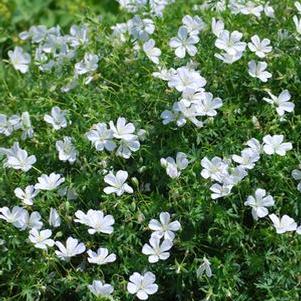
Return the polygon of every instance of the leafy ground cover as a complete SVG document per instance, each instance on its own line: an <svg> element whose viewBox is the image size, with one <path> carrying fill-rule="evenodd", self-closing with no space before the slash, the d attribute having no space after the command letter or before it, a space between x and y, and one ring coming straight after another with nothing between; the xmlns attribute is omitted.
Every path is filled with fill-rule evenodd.
<svg viewBox="0 0 301 301"><path fill-rule="evenodd" d="M147 298L151 300L237 300L294 301L300 298L301 265L300 228L300 193L299 180L301 116L300 95L300 46L301 28L299 24L301 6L291 1L210 1L206 7L203 1L169 0L161 16L151 11L147 1L132 1L135 6L125 6L131 1L115 1L5 0L0 3L0 48L2 60L0 67L1 110L0 129L1 165L0 188L0 292L1 300L131 300ZM159 218L161 212L169 212L174 228L175 239L166 235L160 239L171 246L158 262L151 263L145 246L154 230L149 221ZM154 273L156 286L149 287L149 293L136 294L129 284L133 273ZM95 251L101 247L116 255L116 259L104 265L90 263L87 249ZM64 244L70 236L85 244L85 251L78 250L78 256L61 255L58 241ZM187 15L201 17L185 23L190 39L183 58L183 49L175 51L181 42L173 40ZM99 215L85 216L90 208L114 217L113 231L105 230L91 219L100 219ZM34 235L33 228L52 231L47 249L40 249L29 235ZM260 54L253 52L250 43L255 35L270 40L271 50ZM111 296L98 296L89 287L97 279L115 288ZM127 171L125 191L107 189L118 171ZM264 189L272 206L253 204L249 196L254 196L258 189ZM104 137L94 136L98 122L112 130L102 151ZM17 197L16 188L24 189L29 185L37 185L31 189L39 191L34 198ZM121 116L133 125L127 136L114 127ZM38 177L53 173L60 175L64 182L51 185ZM210 160L217 156L221 159L211 171L211 179L206 174L204 157ZM251 64L265 61L271 77L259 71L254 75ZM45 25L47 29L40 38L24 32L37 25ZM29 165L20 149L15 154L11 147L15 144L36 158ZM225 30L242 32L242 38L227 41ZM268 143L268 135L283 135L283 142L291 144ZM212 106L208 91L215 97L216 107L210 111L204 104L206 99ZM179 68L184 68L192 80L179 80ZM172 114L172 105L182 99L186 100L181 108ZM260 144L257 150L245 144L253 137ZM58 146L58 141L64 142L64 137L70 137L75 150L69 145ZM281 217L286 215L295 220L284 220L280 226L272 214ZM161 53L145 44L150 39L154 40ZM25 211L40 213L28 222ZM11 55L20 46L24 51L14 59ZM59 107L64 114L54 113L47 119L54 107ZM177 152L181 152L177 165L166 157L176 158ZM197 110L197 120L188 111L189 107ZM228 62L223 61L216 54L226 53ZM191 98L198 93L197 102L196 109ZM49 218L51 208L55 209L60 219L54 214ZM282 91L285 99L281 104L278 96ZM18 205L15 216L10 212ZM186 37L183 28L179 38ZM94 235L87 229L97 230ZM142 19L149 20L142 26Z"/></svg>

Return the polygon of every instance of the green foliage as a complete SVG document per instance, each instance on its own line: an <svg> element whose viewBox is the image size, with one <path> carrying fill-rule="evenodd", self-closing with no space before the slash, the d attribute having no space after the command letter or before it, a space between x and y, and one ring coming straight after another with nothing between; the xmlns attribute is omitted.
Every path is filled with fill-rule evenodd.
<svg viewBox="0 0 301 301"><path fill-rule="evenodd" d="M59 23L66 32L71 24L85 23L89 25L93 38L87 49L101 56L96 80L89 85L80 84L75 90L64 94L60 92L61 84L70 78L73 65L65 66L61 74L43 74L33 68L23 76L6 63L0 64L0 102L1 112L9 115L29 111L35 131L34 139L19 143L30 153L37 156L36 168L24 173L0 167L0 207L20 204L13 192L15 188L35 183L41 172L48 174L54 171L65 176L69 185L76 188L79 198L71 202L53 192L39 193L33 209L40 212L46 225L50 207L56 207L63 220L60 229L55 235L55 240L64 240L71 234L91 248L106 247L117 255L117 262L101 267L89 265L84 254L66 263L59 260L52 249L47 253L34 248L27 240L28 232L15 229L12 225L0 221L0 238L6 241L0 248L0 299L4 301L71 300L95 300L86 287L95 279L104 279L115 287L114 300L119 301L135 300L125 291L129 276L136 271L150 270L156 275L159 291L150 300L209 301L295 301L301 297L300 236L288 233L279 236L267 218L254 223L249 209L242 204L257 187L265 188L276 200L275 210L276 214L287 214L300 221L300 194L290 173L301 161L300 144L301 121L300 90L300 42L295 39L292 17L295 13L291 0L271 1L276 10L276 19L235 16L226 12L221 15L228 29L243 31L245 41L255 34L271 39L273 51L269 58L269 68L274 78L266 84L260 83L248 75L247 64L255 56L247 51L241 60L232 65L226 65L215 58L214 38L210 32L211 17L219 15L215 12L198 13L209 26L201 36L195 60L207 82L207 90L224 100L224 105L213 122L200 129L190 125L178 129L170 125L163 126L159 115L179 97L161 81L151 77L156 68L141 51L136 58L130 41L118 47L111 46L110 26L128 19L129 15L120 12L115 1L77 0L5 0L0 2L0 54L7 61L7 52L17 44L26 44L18 39L18 33L32 25L43 24L51 26ZM244 142L253 137L260 139L267 134L284 134L287 141L292 141L294 149L284 157L264 156L229 198L214 201L210 197L210 183L200 176L202 157L227 156L242 151ZM95 123L116 120L120 115L147 131L147 138L133 158L127 161L104 152L96 152L83 134ZM182 231L177 235L171 257L167 261L151 265L140 251L150 234L147 226L150 219L157 218L160 212L165 210L175 214L182 226ZM200 1L180 1L166 8L163 19L155 19L156 29L154 38L162 53L161 59L167 67L178 67L189 61L176 59L168 44L169 39L175 36L184 14L194 15L192 5ZM99 209L114 216L116 221L113 234L109 236L100 234L88 235L86 227L72 222L76 210L85 210ZM128 171L131 178L136 177L140 185L133 185L135 194L120 197L108 196L103 193L104 184L102 170L111 167ZM289 114L287 120L280 122L275 110L262 100L268 89L279 94L283 89L289 89L296 105L295 113ZM175 155L178 150L188 154L192 162L178 180L171 180L160 165L160 158ZM54 142L63 136L72 136L79 153L79 160L72 166L58 160ZM42 120L55 104L66 110L73 125L56 132ZM212 262L213 278L197 278L196 271L204 255ZM16 141L20 141L20 131L9 137L0 136L0 146L9 147ZM151 193L142 192L140 187L146 183L151 183ZM282 40L277 33L284 28L290 35ZM252 121L253 115L259 120L256 126Z"/></svg>

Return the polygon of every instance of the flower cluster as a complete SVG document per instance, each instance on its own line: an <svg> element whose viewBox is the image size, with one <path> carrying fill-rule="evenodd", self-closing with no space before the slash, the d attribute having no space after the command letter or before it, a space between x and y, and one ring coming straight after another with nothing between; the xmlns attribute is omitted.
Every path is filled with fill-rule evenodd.
<svg viewBox="0 0 301 301"><path fill-rule="evenodd" d="M2 134L6 136L9 136L16 130L22 129L22 134L21 139L24 140L27 138L32 138L34 133L34 131L32 127L31 122L30 116L28 112L24 112L20 115L17 115L7 116L3 114L0 114L0 134Z"/></svg>
<svg viewBox="0 0 301 301"><path fill-rule="evenodd" d="M260 154L264 153L270 155L276 154L280 156L285 156L286 152L292 149L292 144L289 142L284 142L284 135L266 135L263 139L263 143L260 143L257 139L253 138L246 142L247 148L243 149L240 155L234 155L230 158L223 159L218 157L215 157L210 160L206 157L202 159L201 164L203 168L201 174L203 178L210 179L216 183L209 188L212 192L211 197L213 199L221 198L230 195L233 187L245 178L250 170L254 168L256 163L260 158ZM232 161L238 164L236 167L231 166Z"/></svg>
<svg viewBox="0 0 301 301"><path fill-rule="evenodd" d="M131 157L132 153L138 151L140 147L139 139L143 139L144 129L137 132L135 127L133 123L128 123L124 117L119 117L115 125L113 121L109 121L109 128L106 123L100 123L94 124L90 130L86 133L86 137L91 141L97 151L101 151L106 150L110 152L116 150L116 155L128 159Z"/></svg>

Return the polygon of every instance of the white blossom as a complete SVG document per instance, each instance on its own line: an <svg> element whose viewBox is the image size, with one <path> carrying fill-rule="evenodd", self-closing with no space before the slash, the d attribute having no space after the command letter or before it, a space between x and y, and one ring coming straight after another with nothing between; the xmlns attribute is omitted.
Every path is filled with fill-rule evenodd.
<svg viewBox="0 0 301 301"><path fill-rule="evenodd" d="M38 182L39 183L35 184L35 189L44 190L53 190L55 189L61 184L65 181L65 178L60 175L53 172L49 175L43 174L39 177L38 178Z"/></svg>
<svg viewBox="0 0 301 301"><path fill-rule="evenodd" d="M103 283L102 281L98 280L94 280L92 284L90 285L88 285L89 290L96 296L99 297L104 296L108 296L112 294L114 290L114 288L109 284Z"/></svg>
<svg viewBox="0 0 301 301"><path fill-rule="evenodd" d="M297 224L294 219L290 217L287 215L283 215L282 217L278 217L274 214L272 214L268 216L272 221L277 233L280 234L291 231L295 231L297 228Z"/></svg>
<svg viewBox="0 0 301 301"><path fill-rule="evenodd" d="M120 196L124 193L133 193L133 188L126 183L127 177L128 179L128 174L126 171L120 170L118 170L115 176L112 171L104 177L104 181L111 186L104 187L104 191L106 194L110 194L114 193L118 196Z"/></svg>
<svg viewBox="0 0 301 301"><path fill-rule="evenodd" d="M29 240L33 243L35 247L40 249L47 250L47 247L53 247L54 245L54 241L51 239L50 238L52 234L52 231L48 229L40 231L34 228L30 230L29 235Z"/></svg>
<svg viewBox="0 0 301 301"><path fill-rule="evenodd" d="M110 254L109 253L108 249L104 248L98 248L97 252L93 252L92 250L88 250L87 253L89 255L88 260L89 263L97 264L98 265L102 265L110 263L115 261L116 260L116 256L114 253Z"/></svg>
<svg viewBox="0 0 301 301"><path fill-rule="evenodd" d="M58 107L56 106L51 109L51 115L46 114L44 117L44 120L48 123L52 125L55 130L59 130L59 129L67 127L66 112L65 110L62 110Z"/></svg>
<svg viewBox="0 0 301 301"><path fill-rule="evenodd" d="M151 263L155 263L159 261L160 260L166 260L169 258L170 254L169 250L172 248L173 244L171 240L167 239L164 239L161 244L160 241L160 237L153 235L149 240L149 244L144 244L144 245L142 249L142 253L148 256L148 261Z"/></svg>
<svg viewBox="0 0 301 301"><path fill-rule="evenodd" d="M267 195L266 190L258 188L255 192L255 196L248 196L247 201L243 204L246 206L250 206L252 209L252 215L254 219L254 220L258 220L258 218L262 218L268 215L268 209L265 207L269 207L274 206L275 203L273 198L271 195Z"/></svg>
<svg viewBox="0 0 301 301"><path fill-rule="evenodd" d="M284 112L293 112L293 111L295 107L294 103L290 102L291 96L288 90L283 90L278 97L269 92L268 93L270 96L270 98L264 97L263 100L271 104L276 107L276 110L279 116L282 116L286 113Z"/></svg>
<svg viewBox="0 0 301 301"><path fill-rule="evenodd" d="M68 238L66 241L66 245L64 245L59 241L55 241L55 244L58 248L59 249L55 251L56 255L62 260L64 261L68 261L71 259L70 258L83 253L84 251L85 253L86 248L84 244L79 242L78 240L72 237L68 237Z"/></svg>
<svg viewBox="0 0 301 301"><path fill-rule="evenodd" d="M14 190L15 196L21 200L23 204L31 206L32 204L33 206L33 200L39 192L40 191L35 189L34 185L29 185L23 190L20 188L19 187Z"/></svg>
<svg viewBox="0 0 301 301"><path fill-rule="evenodd" d="M149 296L155 294L158 290L158 286L159 285L155 284L156 278L154 274L150 272L147 272L142 275L136 272L130 276L129 281L127 285L127 289L130 294L132 294L136 295L138 299L143 300L147 300Z"/></svg>
<svg viewBox="0 0 301 301"><path fill-rule="evenodd" d="M92 235L96 233L102 233L109 234L113 233L113 229L112 225L116 222L115 221L112 215L104 215L103 211L89 209L86 215L83 211L79 210L75 212L76 219L74 220L76 223L80 223L89 226L88 233Z"/></svg>
<svg viewBox="0 0 301 301"><path fill-rule="evenodd" d="M29 53L24 52L22 48L17 46L17 48L16 46L12 52L12 50L8 51L8 55L11 63L15 69L15 70L19 70L23 74L28 72L30 61L31 63L31 58Z"/></svg>
<svg viewBox="0 0 301 301"><path fill-rule="evenodd" d="M76 149L72 142L72 138L67 136L60 140L56 141L56 148L59 154L59 160L64 161L64 162L67 161L71 164L72 164L76 161L77 153Z"/></svg>
<svg viewBox="0 0 301 301"><path fill-rule="evenodd" d="M249 73L250 76L256 78L260 79L263 82L267 82L270 77L271 79L272 75L270 72L266 71L267 65L267 63L265 62L256 62L253 60L248 63Z"/></svg>
<svg viewBox="0 0 301 301"><path fill-rule="evenodd" d="M266 135L263 139L264 144L263 147L264 152L269 155L277 154L281 156L285 156L286 152L292 149L292 143L288 142L287 143L283 142L284 140L284 136L282 135L276 135L270 136L272 135Z"/></svg>
<svg viewBox="0 0 301 301"><path fill-rule="evenodd" d="M266 54L271 52L272 51L272 47L270 45L270 40L265 38L261 41L257 34L251 37L251 42L248 43L248 45L249 49L253 52L260 58L264 58L266 55Z"/></svg>

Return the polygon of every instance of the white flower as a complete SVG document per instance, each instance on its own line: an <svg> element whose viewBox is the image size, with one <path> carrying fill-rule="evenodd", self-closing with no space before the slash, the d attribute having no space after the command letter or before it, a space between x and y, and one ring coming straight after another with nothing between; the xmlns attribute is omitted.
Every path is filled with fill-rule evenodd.
<svg viewBox="0 0 301 301"><path fill-rule="evenodd" d="M49 220L48 221L49 225L55 228L59 227L61 223L61 220L59 215L56 209L54 208L50 208Z"/></svg>
<svg viewBox="0 0 301 301"><path fill-rule="evenodd" d="M213 34L217 37L219 37L219 36L224 30L224 22L221 20L217 20L214 18L212 18L211 29Z"/></svg>
<svg viewBox="0 0 301 301"><path fill-rule="evenodd" d="M94 280L92 284L90 285L88 285L89 290L96 296L108 296L112 294L114 290L114 289L111 285L101 282L103 281L98 280Z"/></svg>
<svg viewBox="0 0 301 301"><path fill-rule="evenodd" d="M252 215L254 219L254 220L258 220L258 218L262 218L268 215L268 209L265 207L269 207L274 206L275 203L273 198L271 195L267 195L266 190L258 188L255 192L255 197L253 196L248 196L247 201L243 205L252 207Z"/></svg>
<svg viewBox="0 0 301 301"><path fill-rule="evenodd" d="M84 252L85 252L86 248L84 244L79 242L78 240L71 237L67 237L69 238L66 241L66 246L63 245L60 241L56 241L55 244L58 248L60 250L55 251L56 255L62 260L67 261L69 261L71 257L81 254Z"/></svg>
<svg viewBox="0 0 301 301"><path fill-rule="evenodd" d="M220 49L225 51L228 54L232 56L236 55L238 53L243 53L246 47L246 43L240 41L243 35L240 32L236 31L230 32L226 30L223 30L219 35L216 41L215 42L215 46Z"/></svg>
<svg viewBox="0 0 301 301"><path fill-rule="evenodd" d="M41 220L42 217L41 216L39 212L35 211L30 214L25 210L23 215L23 219L22 221L23 225L21 229L22 230L29 228L41 229L43 225L43 223Z"/></svg>
<svg viewBox="0 0 301 301"><path fill-rule="evenodd" d="M301 224L298 228L297 226L296 233L300 235L301 235Z"/></svg>
<svg viewBox="0 0 301 301"><path fill-rule="evenodd" d="M297 169L296 169L292 171L292 176L295 180L300 181L301 179L301 170ZM300 191L301 193L301 182L299 182L297 187L298 191Z"/></svg>
<svg viewBox="0 0 301 301"><path fill-rule="evenodd" d="M288 142L289 143L284 143L283 140L284 140L284 136L282 135L276 135L270 136L272 135L266 135L263 139L264 144L263 149L265 153L269 155L276 154L277 154L281 156L285 156L286 152L292 149L292 143Z"/></svg>
<svg viewBox="0 0 301 301"><path fill-rule="evenodd" d="M113 140L113 131L110 129L108 129L106 124L104 123L97 123L92 126L91 130L86 133L86 137L90 140L95 147L97 151L102 151L105 149L109 151L113 151L116 147L115 141L114 143Z"/></svg>
<svg viewBox="0 0 301 301"><path fill-rule="evenodd" d="M33 205L33 200L38 193L39 191L35 189L33 185L30 185L26 187L25 190L23 190L20 188L19 187L14 190L15 196L20 199L21 199L22 203L29 206Z"/></svg>
<svg viewBox="0 0 301 301"><path fill-rule="evenodd" d="M153 219L149 222L149 227L153 232L154 230L153 235L157 236L158 237L164 237L164 239L167 239L172 241L175 237L175 233L173 232L177 232L181 227L180 223L176 220L171 222L170 218L170 214L167 212L161 212L159 217L160 221Z"/></svg>
<svg viewBox="0 0 301 301"><path fill-rule="evenodd" d="M88 27L85 25L78 26L76 25L72 25L70 29L70 35L69 40L71 44L71 46L75 47L75 48L81 45L86 45L89 40L88 37Z"/></svg>
<svg viewBox="0 0 301 301"><path fill-rule="evenodd" d="M5 115L4 114L0 114L0 133L5 135L6 136L10 136L13 132L15 128L15 125L19 123L19 120L16 121L18 122L11 122L13 121L11 117L9 118Z"/></svg>
<svg viewBox="0 0 301 301"><path fill-rule="evenodd" d="M242 14L247 15L253 15L259 18L260 17L263 10L263 6L261 5L255 5L257 4L251 1L249 1L244 5L243 5L240 11Z"/></svg>
<svg viewBox="0 0 301 301"><path fill-rule="evenodd" d="M59 129L67 127L67 121L65 115L66 115L66 111L64 110L62 110L58 107L56 106L51 109L51 115L46 114L44 117L44 120L48 123L52 125L55 130L59 130Z"/></svg>
<svg viewBox="0 0 301 301"><path fill-rule="evenodd" d="M92 250L88 250L87 253L89 256L88 261L89 263L93 263L98 265L102 265L110 263L115 261L116 259L116 255L113 253L109 255L109 253L108 249L104 248L98 248L97 252L93 252Z"/></svg>
<svg viewBox="0 0 301 301"><path fill-rule="evenodd" d="M155 47L155 42L153 39L149 39L148 41L143 44L143 50L147 56L153 63L158 64L159 64L159 58L161 54L161 50L159 48Z"/></svg>
<svg viewBox="0 0 301 301"><path fill-rule="evenodd" d="M150 295L155 294L158 290L158 286L159 285L155 284L156 278L154 274L150 272L147 272L142 275L136 272L130 276L129 281L127 287L127 289L130 294L135 294L139 300L147 300L149 296L147 295Z"/></svg>
<svg viewBox="0 0 301 301"><path fill-rule="evenodd" d="M250 138L252 139L248 140L245 144L250 147L249 148L255 152L257 152L259 155L262 151L262 146L260 142L256 139L254 138Z"/></svg>
<svg viewBox="0 0 301 301"><path fill-rule="evenodd" d="M296 16L294 16L293 19L296 29L297 33L300 34L301 34L301 19L297 19L299 18Z"/></svg>
<svg viewBox="0 0 301 301"><path fill-rule="evenodd" d="M291 231L295 231L297 228L297 223L294 221L295 220L287 215L284 215L280 218L275 215L276 214L273 214L269 215L269 217L272 221L277 233L280 234Z"/></svg>
<svg viewBox="0 0 301 301"><path fill-rule="evenodd" d="M104 215L103 211L89 209L86 215L83 211L79 210L75 212L75 216L78 218L73 221L89 226L88 233L92 235L96 233L102 233L109 234L113 233L113 229L112 225L116 222L115 221L112 215Z"/></svg>
<svg viewBox="0 0 301 301"><path fill-rule="evenodd" d="M24 141L27 137L31 138L33 137L34 131L31 124L30 116L28 112L23 112L20 119L20 128L21 128L23 132L22 133L22 137L21 137Z"/></svg>
<svg viewBox="0 0 301 301"><path fill-rule="evenodd" d="M199 38L195 35L190 35L188 34L188 30L185 26L181 26L178 31L178 35L170 40L169 45L170 47L175 48L175 55L180 58L184 58L186 55L186 51L191 56L195 56L197 52L197 47L193 46L199 42Z"/></svg>
<svg viewBox="0 0 301 301"><path fill-rule="evenodd" d="M155 27L154 22L150 19L142 19L137 15L131 19L127 22L128 28L130 33L134 39L143 40L141 41L146 41L149 39L149 35L153 33L155 29Z"/></svg>
<svg viewBox="0 0 301 301"><path fill-rule="evenodd" d="M52 247L54 246L54 241L51 239L50 238L52 234L52 231L48 229L40 231L34 228L30 230L29 235L29 240L33 243L35 247L40 249L47 250L47 246Z"/></svg>
<svg viewBox="0 0 301 301"><path fill-rule="evenodd" d="M218 157L214 157L210 160L206 157L204 157L201 161L201 165L204 169L201 172L201 176L206 179L210 178L213 180L220 181L221 178L224 178L225 172L227 175L228 166L229 168L228 164Z"/></svg>
<svg viewBox="0 0 301 301"><path fill-rule="evenodd" d="M24 52L22 48L17 46L17 48L16 46L12 52L12 50L8 51L8 55L10 59L10 61L14 68L24 74L25 73L28 71L30 62L31 62L31 58L29 53Z"/></svg>
<svg viewBox="0 0 301 301"><path fill-rule="evenodd" d="M182 20L183 25L187 28L189 34L192 35L198 35L201 31L205 29L206 25L202 19L198 16L191 17L190 15L185 15L182 19Z"/></svg>
<svg viewBox="0 0 301 301"><path fill-rule="evenodd" d="M64 161L64 162L67 161L71 164L73 164L76 160L77 152L75 147L72 142L72 138L67 136L60 140L56 141L56 148L59 154L59 160Z"/></svg>
<svg viewBox="0 0 301 301"><path fill-rule="evenodd" d="M75 74L80 74L80 75L88 73L95 71L98 67L99 58L97 55L90 53L85 53L84 58L84 59L80 61L81 62L75 64Z"/></svg>
<svg viewBox="0 0 301 301"><path fill-rule="evenodd" d="M230 195L231 191L233 187L233 185L226 185L228 184L222 185L215 183L210 188L210 189L213 193L211 194L211 198L214 199L221 198Z"/></svg>
<svg viewBox="0 0 301 301"><path fill-rule="evenodd" d="M35 189L44 190L53 190L55 189L61 184L65 181L65 178L60 175L55 173L51 173L50 175L42 174L42 176L38 177L38 182L39 183L35 184Z"/></svg>
<svg viewBox="0 0 301 301"><path fill-rule="evenodd" d="M273 77L272 76L272 74L270 72L266 71L267 65L267 63L265 62L258 62L258 63L253 60L248 63L249 73L250 76L256 78L260 79L263 82L267 82L269 78Z"/></svg>
<svg viewBox="0 0 301 301"><path fill-rule="evenodd" d="M151 263L155 263L159 261L160 260L166 260L170 257L170 252L166 252L171 249L173 245L172 241L168 239L164 239L162 243L160 245L160 237L153 235L149 240L149 244L144 244L143 248L142 249L142 253L149 256L147 260Z"/></svg>
<svg viewBox="0 0 301 301"><path fill-rule="evenodd" d="M202 116L206 116L213 117L217 115L217 113L216 109L218 109L221 107L222 107L223 102L222 101L220 98L213 98L213 97L212 93L210 93L204 92L206 93L202 93L202 96L199 103L198 101L196 104L196 108L200 114Z"/></svg>
<svg viewBox="0 0 301 301"><path fill-rule="evenodd" d="M257 34L251 37L251 42L248 43L248 46L251 51L255 53L258 57L263 58L267 55L266 54L271 52L272 51L272 47L268 45L270 45L270 40L265 38L261 41Z"/></svg>
<svg viewBox="0 0 301 301"><path fill-rule="evenodd" d="M267 2L264 6L264 12L266 16L271 18L275 18L275 11L273 7L269 5L269 2Z"/></svg>
<svg viewBox="0 0 301 301"><path fill-rule="evenodd" d="M185 153L179 152L178 152L176 156L176 161L174 158L170 157L165 158L161 158L160 162L162 167L166 168L166 174L172 178L176 178L180 176L181 172L181 170L183 170L188 166L189 162Z"/></svg>
<svg viewBox="0 0 301 301"><path fill-rule="evenodd" d="M129 159L131 156L132 152L134 152L138 151L140 147L140 143L136 134L135 137L133 140L127 140L121 139L119 143L119 145L116 151L116 155L122 157L126 159Z"/></svg>
<svg viewBox="0 0 301 301"><path fill-rule="evenodd" d="M288 90L285 90L281 92L281 93L278 97L269 92L268 93L270 96L270 98L268 98L264 97L263 100L275 106L276 106L276 110L279 116L283 116L285 113L286 112L293 112L293 111L295 107L294 103L288 101L291 99L291 96Z"/></svg>
<svg viewBox="0 0 301 301"><path fill-rule="evenodd" d="M205 256L203 259L203 263L201 264L197 270L197 277L201 277L205 272L208 278L212 277L211 263L209 261Z"/></svg>
<svg viewBox="0 0 301 301"><path fill-rule="evenodd" d="M222 54L215 53L215 57L220 60L227 64L232 64L242 58L243 52L237 52L233 55L232 55L228 53L220 53Z"/></svg>
<svg viewBox="0 0 301 301"><path fill-rule="evenodd" d="M251 150L253 149L248 148L246 149L245 149L241 152L241 156L235 155L232 156L233 161L234 161L240 164L243 168L248 169L252 169L255 167L255 163L260 159L258 152Z"/></svg>
<svg viewBox="0 0 301 301"><path fill-rule="evenodd" d="M127 184L126 181L128 177L128 173L126 171L120 170L115 175L111 172L104 177L104 181L108 184L111 186L109 186L104 188L104 192L107 194L116 193L117 196L121 196L124 192L131 193L129 194L133 193L133 191L132 187Z"/></svg>
<svg viewBox="0 0 301 301"><path fill-rule="evenodd" d="M114 125L113 121L111 121L109 122L111 130L112 130L113 134L114 137L118 139L128 140L132 140L136 135L132 134L135 132L135 126L131 123L127 123L126 119L123 117L119 117L117 121L116 126Z"/></svg>
<svg viewBox="0 0 301 301"><path fill-rule="evenodd" d="M8 207L4 207L0 208L0 219L2 219L9 223L13 224L15 227L20 229L24 227L24 216L27 211L24 209L20 207L16 206L14 206L11 211Z"/></svg>
<svg viewBox="0 0 301 301"><path fill-rule="evenodd" d="M168 86L175 89L180 92L183 92L185 89L190 88L197 90L202 90L202 88L206 85L206 81L204 77L201 76L199 72L191 69L185 66L177 69L175 74L172 75L168 82Z"/></svg>

